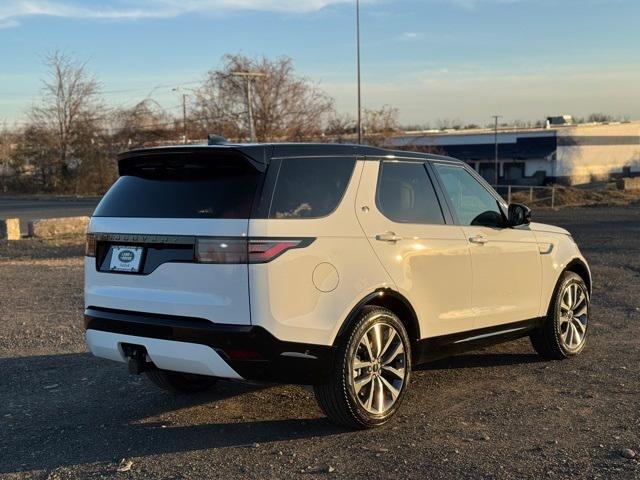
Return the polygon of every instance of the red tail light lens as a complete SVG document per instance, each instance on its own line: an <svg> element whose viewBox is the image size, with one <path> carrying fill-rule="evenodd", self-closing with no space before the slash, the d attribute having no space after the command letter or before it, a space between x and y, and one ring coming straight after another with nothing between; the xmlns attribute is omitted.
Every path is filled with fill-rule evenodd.
<svg viewBox="0 0 640 480"><path fill-rule="evenodd" d="M96 240L95 235L91 234L92 233L87 233L86 235L85 248L85 256L90 257L95 257L96 255Z"/></svg>
<svg viewBox="0 0 640 480"><path fill-rule="evenodd" d="M249 240L249 263L265 263L274 259L290 249L299 247L303 241L299 240L276 240L272 241L264 240Z"/></svg>
<svg viewBox="0 0 640 480"><path fill-rule="evenodd" d="M195 255L197 261L201 263L224 264L257 264L270 262L290 249L305 247L311 243L314 239L275 239L215 238L197 238L196 243Z"/></svg>

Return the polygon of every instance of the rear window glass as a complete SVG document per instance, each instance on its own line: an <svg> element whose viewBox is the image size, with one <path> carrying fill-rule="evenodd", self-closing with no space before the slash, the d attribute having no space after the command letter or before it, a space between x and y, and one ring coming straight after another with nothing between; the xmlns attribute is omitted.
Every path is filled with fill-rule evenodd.
<svg viewBox="0 0 640 480"><path fill-rule="evenodd" d="M283 219L317 218L327 216L336 209L345 192L351 177L355 164L355 159L349 158L323 158L293 159L282 159L268 218Z"/></svg>
<svg viewBox="0 0 640 480"><path fill-rule="evenodd" d="M118 179L102 200L95 211L94 216L101 217L178 218L204 218L237 219L249 218L254 197L263 175L241 157L227 158L175 158L171 157L161 158L155 157L147 162L136 159L136 164L123 169L125 174Z"/></svg>

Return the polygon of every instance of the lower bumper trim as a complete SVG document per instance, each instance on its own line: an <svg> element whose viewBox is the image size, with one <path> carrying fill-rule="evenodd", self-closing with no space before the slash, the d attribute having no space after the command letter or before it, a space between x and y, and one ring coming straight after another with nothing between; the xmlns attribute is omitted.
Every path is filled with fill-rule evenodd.
<svg viewBox="0 0 640 480"><path fill-rule="evenodd" d="M90 331L92 338L104 338L98 333L130 338L120 343L141 344L149 350L147 343L153 346L172 346L177 352L171 362L167 359L165 365L175 365L185 352L184 345L192 345L190 352L198 358L216 358L215 369L224 373L213 375L225 378L238 378L255 381L303 384L316 384L325 383L333 370L335 347L281 341L260 326L215 324L207 320L175 316L152 314L90 307L85 310L84 317L88 344ZM95 355L125 362L122 351L107 346L107 351L101 350L98 344ZM236 352L254 352L259 354L239 359ZM166 368L158 364L149 353L157 367L169 370L176 368ZM217 357L228 367L229 371L220 366ZM187 373L201 373L189 369ZM166 352L164 357L157 354L165 362ZM154 341L169 342L165 344Z"/></svg>

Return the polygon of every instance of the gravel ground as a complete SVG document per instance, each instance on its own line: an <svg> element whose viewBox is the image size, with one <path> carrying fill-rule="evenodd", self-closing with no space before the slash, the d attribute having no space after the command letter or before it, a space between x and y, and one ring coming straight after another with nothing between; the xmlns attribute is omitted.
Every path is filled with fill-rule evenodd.
<svg viewBox="0 0 640 480"><path fill-rule="evenodd" d="M0 247L0 478L287 478L295 476L306 478L511 478L640 479L640 390L638 326L640 322L640 204L632 207L588 208L539 213L537 220L569 227L593 266L595 285L589 346L581 357L567 362L540 362L526 339L432 364L415 373L405 402L396 420L376 431L348 432L332 426L321 415L308 388L288 386L270 386L222 383L216 391L192 397L174 396L155 389L144 377L129 376L124 366L91 357L84 347L82 321L82 247L78 240L68 239L54 243L28 240ZM639 452L635 458L624 458L623 449ZM117 473L118 466L131 463L130 471Z"/></svg>

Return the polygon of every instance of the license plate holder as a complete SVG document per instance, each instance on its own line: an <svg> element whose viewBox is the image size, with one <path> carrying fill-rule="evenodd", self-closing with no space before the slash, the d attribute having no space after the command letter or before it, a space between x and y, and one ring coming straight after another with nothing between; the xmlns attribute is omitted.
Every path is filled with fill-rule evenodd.
<svg viewBox="0 0 640 480"><path fill-rule="evenodd" d="M121 246L111 246L111 255L109 267L109 271L118 272L139 273L140 271L144 249L143 247Z"/></svg>

